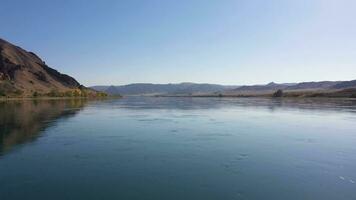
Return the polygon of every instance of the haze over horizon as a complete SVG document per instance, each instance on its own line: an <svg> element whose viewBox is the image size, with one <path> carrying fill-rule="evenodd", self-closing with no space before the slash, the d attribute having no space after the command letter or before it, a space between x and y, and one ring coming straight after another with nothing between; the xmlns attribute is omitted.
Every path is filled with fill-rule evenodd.
<svg viewBox="0 0 356 200"><path fill-rule="evenodd" d="M273 82L281 83L332 80L355 80L356 68L356 12L356 2L351 0L334 1L330 0L298 0L282 1L276 0L266 1L228 0L207 2L202 0L190 1L118 1L112 0L87 2L83 0L72 1L66 0L49 1L41 0L30 1L12 0L1 1L0 15L2 22L0 30L0 37L37 54L49 65L61 72L71 75L86 86L99 85L121 85L133 83L176 83L185 82L208 83L231 85L262 84Z"/></svg>

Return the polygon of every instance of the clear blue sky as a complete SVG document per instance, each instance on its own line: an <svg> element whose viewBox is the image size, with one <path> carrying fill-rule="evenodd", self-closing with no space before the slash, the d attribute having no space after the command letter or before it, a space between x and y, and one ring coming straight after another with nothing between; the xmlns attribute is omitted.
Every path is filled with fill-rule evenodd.
<svg viewBox="0 0 356 200"><path fill-rule="evenodd" d="M80 82L88 86L95 85L117 85L138 82L166 83L173 82L202 82L226 84L249 84L274 82L291 82L327 80L347 80L356 79L356 0L350 0L159 0L125 0L1 0L0 9L0 37L38 54L51 66L74 77Z"/></svg>

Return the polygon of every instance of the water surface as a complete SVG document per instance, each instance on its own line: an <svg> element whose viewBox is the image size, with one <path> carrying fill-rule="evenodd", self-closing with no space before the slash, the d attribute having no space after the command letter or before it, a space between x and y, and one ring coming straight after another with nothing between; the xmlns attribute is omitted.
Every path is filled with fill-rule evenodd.
<svg viewBox="0 0 356 200"><path fill-rule="evenodd" d="M237 199L339 199L356 199L356 102L351 100L299 100L204 98L137 98L100 101L72 100L9 101L0 103L0 199L8 200L27 199L86 199L202 199L206 200Z"/></svg>

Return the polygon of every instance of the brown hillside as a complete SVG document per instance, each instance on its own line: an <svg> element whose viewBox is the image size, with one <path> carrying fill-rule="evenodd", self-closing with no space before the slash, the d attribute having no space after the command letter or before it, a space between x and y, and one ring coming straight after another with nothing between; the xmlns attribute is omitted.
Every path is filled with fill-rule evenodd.
<svg viewBox="0 0 356 200"><path fill-rule="evenodd" d="M36 54L27 51L4 40L0 39L0 92L7 95L11 94L15 94L23 96L27 96L31 95L35 92L41 94L45 94L54 90L60 92L64 92L75 89L82 88L78 82L73 78L67 75L59 73L59 72L47 66Z"/></svg>

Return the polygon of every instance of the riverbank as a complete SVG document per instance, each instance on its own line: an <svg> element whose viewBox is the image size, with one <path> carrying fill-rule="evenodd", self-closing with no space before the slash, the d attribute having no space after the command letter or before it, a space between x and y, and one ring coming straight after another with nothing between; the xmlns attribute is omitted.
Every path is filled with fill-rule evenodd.
<svg viewBox="0 0 356 200"><path fill-rule="evenodd" d="M7 101L24 100L62 100L79 99L94 99L92 100L101 99L117 99L124 98L121 96L108 96L106 97L0 97L0 101Z"/></svg>
<svg viewBox="0 0 356 200"><path fill-rule="evenodd" d="M154 95L157 97L193 97L202 98L206 97L233 98L254 98L258 97L265 98L329 98L352 99L356 99L356 88L349 88L351 89L337 90L319 90L313 91L315 90L303 91L281 91L283 90L273 92L257 93L224 93L202 94L176 94L158 95Z"/></svg>

